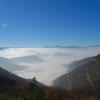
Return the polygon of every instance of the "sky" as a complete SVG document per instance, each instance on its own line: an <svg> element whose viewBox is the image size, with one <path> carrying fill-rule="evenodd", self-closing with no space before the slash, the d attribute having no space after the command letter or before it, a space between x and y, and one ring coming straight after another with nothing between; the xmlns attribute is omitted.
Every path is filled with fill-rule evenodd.
<svg viewBox="0 0 100 100"><path fill-rule="evenodd" d="M96 45L100 44L100 0L0 0L0 46L7 47L42 47L46 45L84 45L82 46L91 45Z"/></svg>

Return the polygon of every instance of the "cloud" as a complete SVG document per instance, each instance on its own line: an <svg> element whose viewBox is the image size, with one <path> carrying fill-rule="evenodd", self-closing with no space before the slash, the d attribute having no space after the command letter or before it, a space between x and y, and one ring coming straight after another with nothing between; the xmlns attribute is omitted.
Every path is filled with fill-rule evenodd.
<svg viewBox="0 0 100 100"><path fill-rule="evenodd" d="M43 62L39 63L32 63L34 64L25 62L24 63L22 62L18 63L18 65L22 66L26 66L22 69L24 70L15 70L14 73L16 73L16 74L25 78L31 78L36 77L38 81L39 81L45 84L50 85L54 79L55 79L61 75L67 72L67 66L65 68L64 64L67 65L70 63L76 60L79 60L84 58L89 57L96 55L100 53L100 47L92 47L88 48L90 47L81 49L73 48L66 48L62 49L58 48L7 48L9 49L0 50L0 55L1 57L5 57L11 59L16 57L20 57L32 55L36 55L40 57L42 60L43 58Z"/></svg>
<svg viewBox="0 0 100 100"><path fill-rule="evenodd" d="M2 26L2 27L6 28L8 26L7 23L3 23Z"/></svg>
<svg viewBox="0 0 100 100"><path fill-rule="evenodd" d="M66 53L58 52L53 55L55 56L73 56L75 54L71 53Z"/></svg>

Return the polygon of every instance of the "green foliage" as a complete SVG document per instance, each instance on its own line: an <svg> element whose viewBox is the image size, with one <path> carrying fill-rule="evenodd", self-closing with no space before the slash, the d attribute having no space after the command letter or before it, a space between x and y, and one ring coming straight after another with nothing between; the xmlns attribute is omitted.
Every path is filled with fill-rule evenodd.
<svg viewBox="0 0 100 100"><path fill-rule="evenodd" d="M100 100L100 84L97 84L96 87L98 98L98 100Z"/></svg>
<svg viewBox="0 0 100 100"><path fill-rule="evenodd" d="M30 83L29 86L29 96L30 100L43 100L43 92L41 88L35 84L34 83Z"/></svg>

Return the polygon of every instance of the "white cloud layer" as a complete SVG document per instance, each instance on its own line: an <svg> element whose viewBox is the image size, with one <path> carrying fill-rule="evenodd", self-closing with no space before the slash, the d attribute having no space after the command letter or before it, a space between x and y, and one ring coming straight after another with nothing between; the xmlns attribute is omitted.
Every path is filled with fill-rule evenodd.
<svg viewBox="0 0 100 100"><path fill-rule="evenodd" d="M64 64L68 64L74 61L74 60L78 60L88 57L96 55L100 53L100 47L93 47L95 48L91 47L93 48L84 48L79 49L75 48L76 49L72 48L73 49L69 48L62 48L64 49L58 48L11 48L3 50L0 51L0 55L1 57L5 57L10 59L11 58L26 56L31 55L36 55L40 57L40 58L44 60L44 61L40 63L36 63L32 64L23 62L17 64L22 65L27 67L23 68L23 70L15 70L14 73L16 73L16 74L25 78L29 78L36 77L38 81L42 82L42 83L50 85L54 79L55 79L59 76L67 72L67 67L64 66Z"/></svg>

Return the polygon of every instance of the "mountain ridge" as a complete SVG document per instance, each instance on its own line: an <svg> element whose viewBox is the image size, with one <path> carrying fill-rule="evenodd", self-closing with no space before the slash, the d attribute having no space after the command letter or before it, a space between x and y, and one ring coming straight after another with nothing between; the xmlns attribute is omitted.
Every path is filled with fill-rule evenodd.
<svg viewBox="0 0 100 100"><path fill-rule="evenodd" d="M65 74L61 76L56 79L53 85L56 87L60 87L61 88L70 90L75 89L90 88L94 88L97 81L97 79L100 83L100 76L99 74L100 70L99 65L100 67L100 55L99 55L92 57L88 58L89 60L89 62L79 66L74 69L68 73ZM80 63L80 62L81 61L77 62Z"/></svg>
<svg viewBox="0 0 100 100"><path fill-rule="evenodd" d="M11 60L17 63L36 63L43 62L43 58L42 60L39 56L35 55L27 55L29 56L24 56L12 58Z"/></svg>

